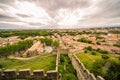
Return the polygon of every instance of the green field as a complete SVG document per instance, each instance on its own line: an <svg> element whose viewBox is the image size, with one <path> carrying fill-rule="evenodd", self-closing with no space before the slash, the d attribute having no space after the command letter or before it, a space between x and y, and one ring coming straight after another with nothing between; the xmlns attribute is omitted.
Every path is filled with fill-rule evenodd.
<svg viewBox="0 0 120 80"><path fill-rule="evenodd" d="M90 72L94 73L96 76L99 75L103 77L107 80L119 80L118 77L119 79L120 71L119 73L120 69L120 63L119 56L118 55L108 54L104 54L97 52L96 53L94 56L91 51L89 51L86 53L83 52L76 54L77 56L80 60ZM106 59L104 59L103 60L102 55L106 55L110 58Z"/></svg>
<svg viewBox="0 0 120 80"><path fill-rule="evenodd" d="M91 53L90 52L86 53L83 52L79 53L78 52L77 56L80 60L85 66L87 68L90 70L91 70L92 66L95 61L95 60L100 59L101 59L101 54L99 53L96 55L91 55Z"/></svg>
<svg viewBox="0 0 120 80"><path fill-rule="evenodd" d="M11 59L5 58L7 59L0 59L0 68L5 69L24 69L29 68L33 70L36 69L44 69L46 71L55 69L56 60L56 56L51 54L41 54L43 55L39 55L38 57L33 58L29 60L25 60Z"/></svg>

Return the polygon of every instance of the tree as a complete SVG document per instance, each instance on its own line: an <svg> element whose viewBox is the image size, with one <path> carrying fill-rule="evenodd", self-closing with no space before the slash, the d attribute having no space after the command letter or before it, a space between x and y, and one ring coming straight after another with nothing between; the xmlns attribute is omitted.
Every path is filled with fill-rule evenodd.
<svg viewBox="0 0 120 80"><path fill-rule="evenodd" d="M51 46L53 41L51 38L40 38L40 40L41 42L46 44L47 46Z"/></svg>
<svg viewBox="0 0 120 80"><path fill-rule="evenodd" d="M3 47L0 47L0 54L1 56L5 56L5 57L11 54L13 54L17 51L20 51L25 50L33 45L33 41L31 40L24 40L26 41L21 41L15 44L8 45Z"/></svg>
<svg viewBox="0 0 120 80"><path fill-rule="evenodd" d="M81 42L92 44L92 41L87 39L88 38L81 38L76 41Z"/></svg>
<svg viewBox="0 0 120 80"><path fill-rule="evenodd" d="M54 48L58 48L60 44L59 42L55 40L56 41L53 41L52 45Z"/></svg>
<svg viewBox="0 0 120 80"><path fill-rule="evenodd" d="M102 55L103 60L104 59L108 59L110 57L107 55Z"/></svg>
<svg viewBox="0 0 120 80"><path fill-rule="evenodd" d="M94 49L90 46L89 46L84 49L91 51Z"/></svg>
<svg viewBox="0 0 120 80"><path fill-rule="evenodd" d="M106 80L120 80L120 60L119 62L111 61L110 60L110 64L111 64L107 72L104 77L105 77Z"/></svg>
<svg viewBox="0 0 120 80"><path fill-rule="evenodd" d="M92 55L96 55L96 52L94 51L92 51Z"/></svg>
<svg viewBox="0 0 120 80"><path fill-rule="evenodd" d="M87 50L84 50L84 53L87 53Z"/></svg>
<svg viewBox="0 0 120 80"><path fill-rule="evenodd" d="M102 68L105 63L105 61L101 59L96 60L93 64L93 68L92 66L91 72L94 73L95 76L100 75L102 75Z"/></svg>
<svg viewBox="0 0 120 80"><path fill-rule="evenodd" d="M97 45L101 45L101 43L100 42L96 42Z"/></svg>

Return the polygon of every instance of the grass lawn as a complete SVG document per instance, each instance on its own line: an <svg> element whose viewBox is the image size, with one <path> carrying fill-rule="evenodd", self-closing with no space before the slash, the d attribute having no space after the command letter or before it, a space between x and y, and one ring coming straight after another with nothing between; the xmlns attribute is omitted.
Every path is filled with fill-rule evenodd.
<svg viewBox="0 0 120 80"><path fill-rule="evenodd" d="M95 55L91 55L91 53L90 52L86 53L82 52L75 55L77 55L77 56L80 60L85 66L87 68L90 70L91 70L92 66L95 61L96 60L101 58L101 55L99 53Z"/></svg>
<svg viewBox="0 0 120 80"><path fill-rule="evenodd" d="M95 76L99 76L97 75L104 77L105 79L106 80L120 80L119 78L120 72L120 59L119 61L120 57L118 55L110 54L104 54L97 52L96 53L94 56L91 51L89 51L86 53L83 52L76 54L77 56L80 60L90 72L92 72ZM105 55L109 57L110 58L105 59L104 57L103 59L103 55Z"/></svg>
<svg viewBox="0 0 120 80"><path fill-rule="evenodd" d="M8 59L0 59L0 68L7 69L24 69L29 68L33 70L36 69L44 69L45 71L50 70L56 69L55 68L56 60L56 56L51 54L41 54L43 55L39 55L38 57L30 59L31 60L25 60L11 59L6 58Z"/></svg>
<svg viewBox="0 0 120 80"><path fill-rule="evenodd" d="M86 53L83 52L76 54L77 56L80 60L85 66L87 69L91 70L94 62L97 60L103 59L102 58L102 56L103 54L96 52L96 55L92 55L90 51ZM117 62L119 61L117 57L112 54L105 54L108 55L110 57L109 60L113 60Z"/></svg>

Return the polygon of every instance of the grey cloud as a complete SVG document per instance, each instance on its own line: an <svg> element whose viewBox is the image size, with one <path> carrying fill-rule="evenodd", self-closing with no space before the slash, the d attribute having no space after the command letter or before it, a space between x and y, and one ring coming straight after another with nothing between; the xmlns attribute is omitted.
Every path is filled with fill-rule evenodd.
<svg viewBox="0 0 120 80"><path fill-rule="evenodd" d="M22 1L26 1L35 2L37 5L42 6L47 9L50 10L55 10L61 8L85 8L90 6L91 5L91 1L89 0L19 0Z"/></svg>
<svg viewBox="0 0 120 80"><path fill-rule="evenodd" d="M37 6L39 6L42 7L52 19L56 21L56 23L52 24L52 21L50 27L47 27L46 25L40 23L27 23L32 26L33 25L33 26L40 26L41 25L41 27L40 28L52 28L53 26L55 26L55 28L62 28L57 24L58 21L55 19L56 16L60 16L58 15L58 12L60 9L68 9L72 11L76 10L76 9L81 9L82 10L86 9L86 13L88 13L88 14L84 16L82 20L79 20L79 24L78 24L79 27L80 25L97 25L97 24L109 24L112 23L112 24L120 23L120 0L94 0L94 2L93 2L93 0L19 0L19 1L29 1L29 2L33 2L37 4ZM19 21L15 16L8 14L5 12L5 14L0 14L0 21L8 21L8 22L11 21L11 22L13 21L14 22L15 21L21 22L21 21ZM13 6L14 1L16 1L16 0L0 0L0 9L7 10L10 5L11 7L15 7ZM28 18L28 17L32 17L30 15L25 15L25 14L16 14L18 17L22 17L22 18ZM93 8L95 8L96 7L97 8L97 11L94 11L94 9L93 10L94 13L89 13L90 8L92 12L92 8L89 7L93 6L94 5L94 7ZM94 5L94 2L95 2L96 4ZM3 24L0 24L0 25L3 25ZM37 12L36 15L37 15ZM61 20L61 19L58 19ZM59 27L58 27L59 26Z"/></svg>
<svg viewBox="0 0 120 80"><path fill-rule="evenodd" d="M40 6L44 7L47 11L52 17L56 17L54 16L57 15L57 11L60 9L64 8L67 9L65 8L69 9L72 9L81 8L79 9L83 8L87 8L91 5L90 1L91 2L90 0L40 0L36 2L38 3L37 4Z"/></svg>
<svg viewBox="0 0 120 80"><path fill-rule="evenodd" d="M6 23L0 23L0 29L19 29L26 28L24 27L17 25Z"/></svg>
<svg viewBox="0 0 120 80"><path fill-rule="evenodd" d="M87 0L46 0L48 1L44 0L39 0L39 4L49 9L50 10L55 10L61 8L73 8L71 9L78 8L85 8L90 6L90 0L89 1Z"/></svg>
<svg viewBox="0 0 120 80"><path fill-rule="evenodd" d="M12 16L11 16L4 14L0 14L0 21L8 21L12 22L19 21L19 20Z"/></svg>
<svg viewBox="0 0 120 80"><path fill-rule="evenodd" d="M30 15L20 14L15 14L17 15L24 18L31 17Z"/></svg>
<svg viewBox="0 0 120 80"><path fill-rule="evenodd" d="M12 6L15 1L16 0L0 0L0 3L3 4L7 5ZM3 7L4 8L8 8L5 6L1 6L0 4L0 8Z"/></svg>
<svg viewBox="0 0 120 80"><path fill-rule="evenodd" d="M94 14L85 16L91 18L111 18L120 17L120 0L102 0L98 3L97 4L96 6L99 7L99 11L98 11Z"/></svg>
<svg viewBox="0 0 120 80"><path fill-rule="evenodd" d="M105 2L103 6L102 4L103 11L107 12L106 13L106 16L107 14L109 18L109 16L112 17L120 17L120 0L108 0L110 1L106 0L106 5Z"/></svg>
<svg viewBox="0 0 120 80"><path fill-rule="evenodd" d="M0 3L10 4L14 2L16 0L0 0Z"/></svg>
<svg viewBox="0 0 120 80"><path fill-rule="evenodd" d="M8 18L6 19L10 18L14 18L7 15L0 14L0 18Z"/></svg>

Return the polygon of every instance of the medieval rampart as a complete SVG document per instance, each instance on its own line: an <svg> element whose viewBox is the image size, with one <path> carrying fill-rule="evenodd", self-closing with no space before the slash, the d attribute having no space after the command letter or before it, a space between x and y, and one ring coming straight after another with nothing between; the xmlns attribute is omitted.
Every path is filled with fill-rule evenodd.
<svg viewBox="0 0 120 80"><path fill-rule="evenodd" d="M55 70L51 70L46 72L45 74L45 71L43 69L37 70L33 70L33 71L30 69L22 69L18 70L14 69L10 69L4 70L0 69L0 80L17 80L15 79L19 80L23 79L21 80L60 80L60 77L58 71L58 67L60 54L57 52L56 62L56 66Z"/></svg>
<svg viewBox="0 0 120 80"><path fill-rule="evenodd" d="M103 80L105 79L100 76L95 77L94 74L90 73L88 69L86 69L84 65L83 66L83 62L82 64L79 59L78 59L76 55L71 56L73 55L69 55L69 56L71 59L73 67L76 69L78 80Z"/></svg>

